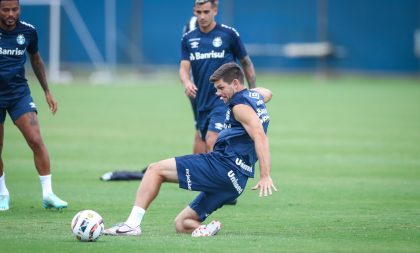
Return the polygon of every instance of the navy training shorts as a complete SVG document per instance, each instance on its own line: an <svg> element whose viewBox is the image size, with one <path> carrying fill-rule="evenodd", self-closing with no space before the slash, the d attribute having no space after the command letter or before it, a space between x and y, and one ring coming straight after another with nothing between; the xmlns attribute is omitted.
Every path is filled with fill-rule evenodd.
<svg viewBox="0 0 420 253"><path fill-rule="evenodd" d="M7 101L7 103L3 104L0 107L0 124L3 124L5 120L6 116L6 112L8 112L13 122L15 122L24 114L28 112L37 112L37 109L35 104L30 94L15 100Z"/></svg>
<svg viewBox="0 0 420 253"><path fill-rule="evenodd" d="M188 205L198 214L201 221L203 221L213 212L225 204L233 201L241 195L245 188L248 178L247 176L239 172L232 166L227 163L221 162L220 158L221 154L214 152L204 154L197 154L175 157L179 182L179 187L185 189L192 191L200 191L200 194Z"/></svg>
<svg viewBox="0 0 420 253"><path fill-rule="evenodd" d="M199 112L198 115L197 124L200 135L202 140L205 141L206 135L208 131L210 131L218 133L224 129L224 124L226 117L227 108L223 106L219 106L209 111L203 112Z"/></svg>

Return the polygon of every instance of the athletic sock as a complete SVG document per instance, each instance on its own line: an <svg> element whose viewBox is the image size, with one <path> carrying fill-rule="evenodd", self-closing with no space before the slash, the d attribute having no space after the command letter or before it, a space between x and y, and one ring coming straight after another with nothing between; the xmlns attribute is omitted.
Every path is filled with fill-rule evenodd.
<svg viewBox="0 0 420 253"><path fill-rule="evenodd" d="M142 208L137 206L133 206L132 210L129 217L128 218L125 223L129 226L129 227L134 228L140 225L143 217L146 211Z"/></svg>
<svg viewBox="0 0 420 253"><path fill-rule="evenodd" d="M51 173L50 175L40 176L39 177L42 189L42 192L43 198L46 198L48 195L53 194L52 188L51 177Z"/></svg>
<svg viewBox="0 0 420 253"><path fill-rule="evenodd" d="M0 195L4 195L9 196L9 192L6 186L5 181L5 173L2 174L4 175L0 177Z"/></svg>

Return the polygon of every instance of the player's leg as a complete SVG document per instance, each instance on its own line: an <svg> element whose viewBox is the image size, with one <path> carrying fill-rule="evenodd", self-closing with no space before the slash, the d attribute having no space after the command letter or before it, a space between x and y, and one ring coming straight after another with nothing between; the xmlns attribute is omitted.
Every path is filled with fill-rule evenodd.
<svg viewBox="0 0 420 253"><path fill-rule="evenodd" d="M107 229L104 232L105 235L116 235L120 236L131 235L140 235L141 233L140 225L146 210L158 194L162 183L167 182L178 182L178 175L177 175L175 158L171 158L159 162L150 164L138 188L134 205L128 219L124 222Z"/></svg>
<svg viewBox="0 0 420 253"><path fill-rule="evenodd" d="M26 113L21 116L15 121L15 125L19 128L29 146L33 150L35 166L37 170L39 175L42 176L50 175L51 171L50 170L50 161L47 149L43 141L41 136L40 131L38 120L36 112L32 111Z"/></svg>
<svg viewBox="0 0 420 253"><path fill-rule="evenodd" d="M4 118L3 116L3 120L0 126L0 211L4 211L9 209L10 201L9 192L6 186L5 180L4 169L3 171L2 151L3 147L4 131L4 126L3 121L4 123Z"/></svg>
<svg viewBox="0 0 420 253"><path fill-rule="evenodd" d="M207 152L211 152L213 149L213 148L218 136L218 132L210 131L209 129L206 134L206 142L205 140L206 146L206 150Z"/></svg>
<svg viewBox="0 0 420 253"><path fill-rule="evenodd" d="M175 220L175 228L178 233L190 233L192 232L200 226L201 226L201 222L199 217L197 213L189 206L188 206L178 214Z"/></svg>
<svg viewBox="0 0 420 253"><path fill-rule="evenodd" d="M140 171L117 170L104 173L100 178L100 180L105 181L121 181L138 180L142 180L144 176L148 166L147 166ZM195 154L206 153L206 142L202 140L199 130L196 130L195 133L193 147L193 153Z"/></svg>
<svg viewBox="0 0 420 253"><path fill-rule="evenodd" d="M47 149L42 139L35 105L30 95L21 99L11 108L9 110L10 115L15 124L21 132L33 152L35 166L38 172L40 181L42 188L42 193L43 199L42 204L44 208L55 208L59 209L68 207L68 203L60 199L53 193L51 179L50 161Z"/></svg>
<svg viewBox="0 0 420 253"><path fill-rule="evenodd" d="M207 153L206 152L206 144L201 137L199 129L198 120L198 113L195 99L190 99L193 113L194 119L194 123L195 131L193 147L193 154Z"/></svg>
<svg viewBox="0 0 420 253"><path fill-rule="evenodd" d="M202 192L179 214L175 220L176 231L180 233L191 233L192 237L212 236L217 234L221 228L221 223L215 219L206 225L202 224L203 221L216 210L221 207L226 203L238 197L238 193L228 187L232 183L228 181L226 176L220 175L221 184L217 182L217 187L220 188L219 191L211 192Z"/></svg>
<svg viewBox="0 0 420 253"><path fill-rule="evenodd" d="M170 158L159 162L150 164L148 168L138 189L136 197L135 205L140 207L146 210L150 204L156 197L160 189L161 184L164 182L171 182L175 183L178 182L178 177L176 167L176 163L175 158Z"/></svg>
<svg viewBox="0 0 420 253"><path fill-rule="evenodd" d="M193 153L195 154L206 153L206 142L202 140L199 130L196 130L195 132L193 148Z"/></svg>

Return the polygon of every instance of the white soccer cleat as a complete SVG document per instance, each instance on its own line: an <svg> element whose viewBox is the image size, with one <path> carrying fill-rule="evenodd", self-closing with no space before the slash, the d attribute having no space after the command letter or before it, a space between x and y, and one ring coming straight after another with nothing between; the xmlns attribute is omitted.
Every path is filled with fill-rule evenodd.
<svg viewBox="0 0 420 253"><path fill-rule="evenodd" d="M221 227L222 224L217 220L213 220L207 225L202 225L192 232L192 237L204 237L213 236L217 234L220 231Z"/></svg>
<svg viewBox="0 0 420 253"><path fill-rule="evenodd" d="M137 236L141 235L141 230L140 226L134 227L136 228L131 228L131 227L124 223L119 223L112 227L104 230L104 235L121 236Z"/></svg>
<svg viewBox="0 0 420 253"><path fill-rule="evenodd" d="M10 199L9 195L0 195L0 211L4 211L9 210L10 200Z"/></svg>
<svg viewBox="0 0 420 253"><path fill-rule="evenodd" d="M68 204L67 202L62 200L59 198L54 194L51 194L43 198L42 205L44 208L48 209L52 208L59 209L67 208Z"/></svg>

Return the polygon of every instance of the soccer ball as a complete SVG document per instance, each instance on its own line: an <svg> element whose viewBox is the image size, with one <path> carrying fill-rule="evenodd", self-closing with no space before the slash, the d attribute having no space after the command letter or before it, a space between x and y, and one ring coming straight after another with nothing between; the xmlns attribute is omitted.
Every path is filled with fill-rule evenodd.
<svg viewBox="0 0 420 253"><path fill-rule="evenodd" d="M72 220L71 225L72 232L76 237L79 241L83 241L88 242L97 240L102 234L104 230L104 225L102 217L96 212L91 210L84 210L77 213Z"/></svg>

